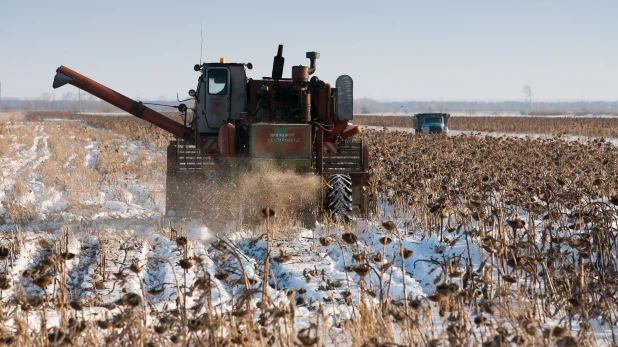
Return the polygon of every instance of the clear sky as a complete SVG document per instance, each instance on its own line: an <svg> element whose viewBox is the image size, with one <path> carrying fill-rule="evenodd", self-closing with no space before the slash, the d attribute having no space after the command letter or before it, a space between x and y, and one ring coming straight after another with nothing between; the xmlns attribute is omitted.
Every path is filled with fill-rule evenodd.
<svg viewBox="0 0 618 347"><path fill-rule="evenodd" d="M78 1L0 0L0 76L3 97L33 97L54 92L57 98L74 87L54 91L51 86L56 67L65 65L130 97L174 99L177 92L182 96L196 86L197 74L192 68L200 59L200 22L203 27L203 61L215 61L224 56L228 62L251 62L254 66L249 76L256 78L269 75L278 44L283 42L286 61L284 77L290 75L292 65L308 64L305 51L320 51L316 75L333 84L339 74L350 74L355 80L355 96L384 100L523 100L522 87L527 84L531 85L535 100L618 100L618 0L489 0L423 0L296 1L288 0L180 1L84 0Z"/></svg>

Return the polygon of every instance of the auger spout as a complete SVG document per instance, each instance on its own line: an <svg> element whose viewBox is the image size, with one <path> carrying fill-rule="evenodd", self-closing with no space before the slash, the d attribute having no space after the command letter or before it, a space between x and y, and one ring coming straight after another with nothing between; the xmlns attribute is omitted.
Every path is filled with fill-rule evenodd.
<svg viewBox="0 0 618 347"><path fill-rule="evenodd" d="M194 138L194 134L193 130L167 117L156 111L105 86L64 66L60 66L56 71L56 75L53 84L53 88L59 88L66 84L71 84L78 88L95 96L119 108L162 129L185 140L190 140Z"/></svg>

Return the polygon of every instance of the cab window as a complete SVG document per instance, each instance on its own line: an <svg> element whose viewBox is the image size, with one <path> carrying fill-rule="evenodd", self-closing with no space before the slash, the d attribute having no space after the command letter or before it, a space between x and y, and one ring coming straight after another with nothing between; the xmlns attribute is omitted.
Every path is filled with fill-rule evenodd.
<svg viewBox="0 0 618 347"><path fill-rule="evenodd" d="M440 117L431 117L429 118L425 118L424 124L434 123L442 123L442 118Z"/></svg>
<svg viewBox="0 0 618 347"><path fill-rule="evenodd" d="M223 95L227 94L228 88L228 70L220 68L218 69L208 69L208 91L210 95Z"/></svg>

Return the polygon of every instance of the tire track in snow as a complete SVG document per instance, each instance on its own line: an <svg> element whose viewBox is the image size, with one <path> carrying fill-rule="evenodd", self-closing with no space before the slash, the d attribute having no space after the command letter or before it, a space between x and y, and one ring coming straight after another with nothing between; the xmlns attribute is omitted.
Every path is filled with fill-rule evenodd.
<svg viewBox="0 0 618 347"><path fill-rule="evenodd" d="M96 296L88 285L92 281L92 276L98 267L97 261L100 250L98 238L92 235L81 235L81 246L78 252L76 252L75 263L71 271L67 275L67 287L70 293L74 295L74 297L80 299L94 297Z"/></svg>
<svg viewBox="0 0 618 347"><path fill-rule="evenodd" d="M41 135L34 136L35 133L40 133L41 125L37 126L33 129L24 125L20 125L17 127L25 127L28 132L32 132L33 143L27 151L16 151L14 152L19 158L8 163L4 170L8 171L4 184L4 189L7 196L12 196L16 177L22 177L23 172L30 163L36 161L37 149L39 148L42 137ZM13 135L13 140L16 138Z"/></svg>
<svg viewBox="0 0 618 347"><path fill-rule="evenodd" d="M71 154L67 160L67 162L62 166L68 171L74 172L75 168L75 163L78 153L73 143L69 139L75 140L76 137L74 132L71 128L65 136L61 136L61 139L67 147L71 153Z"/></svg>
<svg viewBox="0 0 618 347"><path fill-rule="evenodd" d="M41 252L38 241L39 236L35 236L24 234L23 236L25 239L17 244L18 251L14 259L6 262L4 276L10 279L11 284L10 288L1 291L1 300L5 302L14 296L16 291L16 286L20 290L27 287L24 286L30 284L23 280L24 271L32 267L35 259Z"/></svg>
<svg viewBox="0 0 618 347"><path fill-rule="evenodd" d="M49 235L43 232L29 233L24 252L20 254L20 261L22 265L14 269L14 276L19 282L20 287L23 288L28 296L37 296L52 292L56 285L56 275L58 274L60 262L59 258L55 256L53 238L51 240ZM35 280L47 276L53 281L44 291L43 288L33 284Z"/></svg>
<svg viewBox="0 0 618 347"><path fill-rule="evenodd" d="M36 211L41 214L43 214L43 219L46 219L46 215L51 212L64 210L66 207L66 203L62 203L62 194L53 186L49 186L48 177L43 177L41 169L42 166L51 156L50 134L47 134L42 137L42 142L37 151L37 158L33 163L33 167L31 170L33 177L29 177L27 184L33 195L32 202Z"/></svg>

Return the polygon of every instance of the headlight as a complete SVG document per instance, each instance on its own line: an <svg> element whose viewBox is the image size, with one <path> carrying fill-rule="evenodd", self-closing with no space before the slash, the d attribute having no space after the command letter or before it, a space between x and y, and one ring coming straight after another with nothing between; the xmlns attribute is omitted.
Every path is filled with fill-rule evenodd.
<svg viewBox="0 0 618 347"><path fill-rule="evenodd" d="M422 127L421 130L423 132L428 132L429 130L429 128L427 127Z"/></svg>

